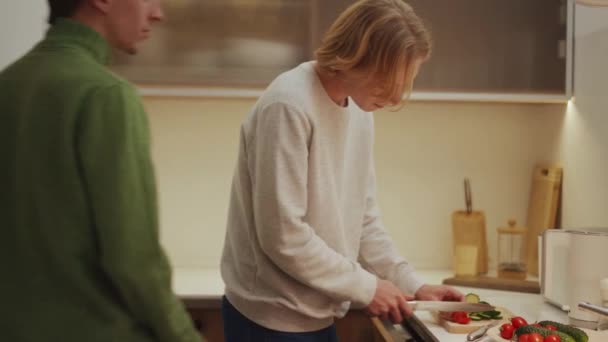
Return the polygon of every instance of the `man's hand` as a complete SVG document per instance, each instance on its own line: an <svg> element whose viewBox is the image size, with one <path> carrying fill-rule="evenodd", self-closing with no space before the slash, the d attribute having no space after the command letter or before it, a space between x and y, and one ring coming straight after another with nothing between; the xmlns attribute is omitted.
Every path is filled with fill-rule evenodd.
<svg viewBox="0 0 608 342"><path fill-rule="evenodd" d="M390 320L395 324L399 323L403 320L404 316L408 316L412 315L412 310L407 303L408 300L414 299L414 297L405 295L394 285L388 281L379 279L374 297L372 301L367 308L368 313L373 316L378 316L383 320Z"/></svg>
<svg viewBox="0 0 608 342"><path fill-rule="evenodd" d="M419 300L436 301L464 301L464 295L457 290L449 286L441 285L431 285L425 284L417 290L415 294L415 298Z"/></svg>

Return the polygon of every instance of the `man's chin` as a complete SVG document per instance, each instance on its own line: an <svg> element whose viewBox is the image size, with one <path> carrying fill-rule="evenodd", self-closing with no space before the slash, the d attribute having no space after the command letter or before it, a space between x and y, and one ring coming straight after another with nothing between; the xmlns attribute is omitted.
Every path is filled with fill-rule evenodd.
<svg viewBox="0 0 608 342"><path fill-rule="evenodd" d="M138 51L136 47L131 47L127 48L123 51L130 55L136 55Z"/></svg>
<svg viewBox="0 0 608 342"><path fill-rule="evenodd" d="M136 55L138 51L137 47L133 46L129 46L131 47L119 47L118 50L127 54L132 55Z"/></svg>

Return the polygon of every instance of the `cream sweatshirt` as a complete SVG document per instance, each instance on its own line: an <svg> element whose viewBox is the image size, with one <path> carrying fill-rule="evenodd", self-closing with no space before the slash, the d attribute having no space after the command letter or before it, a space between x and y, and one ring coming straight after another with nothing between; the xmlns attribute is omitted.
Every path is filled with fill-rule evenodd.
<svg viewBox="0 0 608 342"><path fill-rule="evenodd" d="M350 99L347 108L336 105L326 93L314 69L314 62L307 62L282 74L273 81L257 102L241 126L238 158L232 186L226 235L221 267L227 298L240 312L251 320L270 329L293 332L314 331L332 325L334 317L343 317L350 306L363 307L370 303L375 293L378 277L391 281L405 293L412 294L423 284L412 268L399 254L383 226L377 204L373 154L374 125L372 113L364 112Z"/></svg>

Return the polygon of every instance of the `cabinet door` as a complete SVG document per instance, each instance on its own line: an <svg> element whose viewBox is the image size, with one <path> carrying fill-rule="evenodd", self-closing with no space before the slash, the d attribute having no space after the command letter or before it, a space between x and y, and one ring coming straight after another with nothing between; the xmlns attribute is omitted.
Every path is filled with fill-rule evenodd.
<svg viewBox="0 0 608 342"><path fill-rule="evenodd" d="M207 342L224 342L223 325L220 309L197 309L189 308L188 311L192 318L194 324L198 331L205 337Z"/></svg>
<svg viewBox="0 0 608 342"><path fill-rule="evenodd" d="M361 311L355 310L349 312L345 317L336 321L337 333L340 341L351 342L387 342L391 341L388 334L384 329L381 324L374 324L371 318ZM221 315L221 310L218 308L189 308L188 311L192 318L194 324L198 331L205 337L208 342L224 342L223 325Z"/></svg>
<svg viewBox="0 0 608 342"><path fill-rule="evenodd" d="M568 21L570 4L565 0L476 0L442 1L407 0L423 19L433 35L434 49L431 58L422 68L416 82L416 91L520 93L568 94L569 89L568 82L569 44Z"/></svg>
<svg viewBox="0 0 608 342"><path fill-rule="evenodd" d="M339 341L356 342L394 342L390 334L378 319L373 319L360 310L350 310L344 318L336 320L336 328Z"/></svg>
<svg viewBox="0 0 608 342"><path fill-rule="evenodd" d="M279 74L309 59L311 49L310 23L311 0L176 0L167 2L163 5L167 20L155 26L153 35L139 50L137 55L127 55L116 51L112 59L112 69L132 81L142 85L203 86L265 86Z"/></svg>

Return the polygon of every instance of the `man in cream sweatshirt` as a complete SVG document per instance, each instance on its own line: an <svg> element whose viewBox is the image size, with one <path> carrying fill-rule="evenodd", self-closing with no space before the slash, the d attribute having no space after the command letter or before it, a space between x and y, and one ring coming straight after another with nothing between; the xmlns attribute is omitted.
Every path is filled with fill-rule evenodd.
<svg viewBox="0 0 608 342"><path fill-rule="evenodd" d="M462 294L450 287L426 285L416 274L412 266L401 257L384 228L377 204L373 152L374 127L372 111L400 103L404 92L409 91L418 69L430 53L430 38L410 6L399 0L362 0L348 8L331 27L316 55L318 60L302 64L275 79L254 106L241 127L239 153L232 187L225 244L221 265L222 276L226 285L223 312L226 341L336 341L334 318L344 316L351 307L367 308L370 314L397 322L412 312L406 301L413 298L432 300L462 300Z"/></svg>

